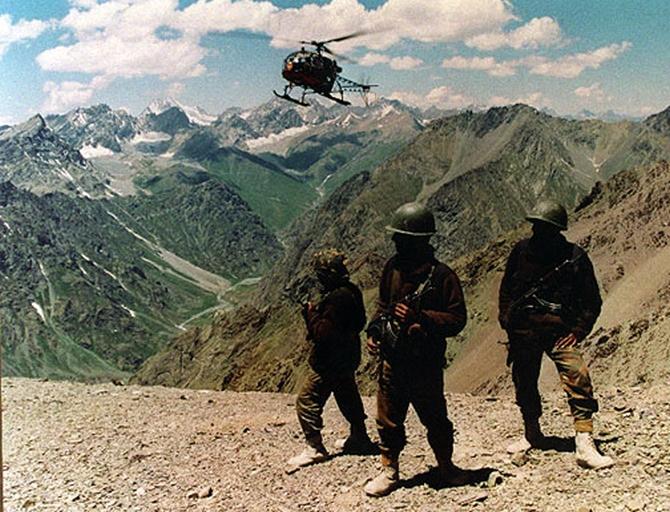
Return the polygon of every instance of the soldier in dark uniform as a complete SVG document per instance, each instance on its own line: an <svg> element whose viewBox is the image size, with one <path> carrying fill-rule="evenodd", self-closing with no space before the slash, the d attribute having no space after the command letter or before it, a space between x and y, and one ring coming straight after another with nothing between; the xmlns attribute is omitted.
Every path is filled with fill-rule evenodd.
<svg viewBox="0 0 670 512"><path fill-rule="evenodd" d="M443 370L445 362L446 337L457 335L466 325L466 308L459 280L450 268L436 259L429 239L435 232L435 220L430 210L417 203L409 203L400 207L395 213L388 231L392 232L397 252L386 264L381 279L379 291L379 308L368 328L368 348L370 352L381 357L377 397L377 422L380 439L382 472L365 486L365 492L371 496L383 496L394 490L399 484L399 456L406 442L404 424L409 405L413 406L420 420L426 428L428 441L434 453L445 485L459 485L467 482L466 473L452 464L454 434L452 422L448 419L443 387ZM398 333L397 340L385 333L384 322Z"/></svg>
<svg viewBox="0 0 670 512"><path fill-rule="evenodd" d="M614 463L612 459L598 453L592 439L593 424L592 417L598 408L587 367L577 346L590 332L601 310L601 299L593 267L585 251L566 240L560 232L567 229L567 213L563 205L547 200L539 203L526 219L533 224L533 237L518 242L509 256L499 294L499 321L509 338L508 362L511 366L517 401L524 420L524 437L507 448L510 453L543 446L545 439L540 429L541 403L537 385L543 353L547 354L555 364L573 416L576 433L576 459L581 466L591 468L607 467Z"/></svg>
<svg viewBox="0 0 670 512"><path fill-rule="evenodd" d="M366 433L365 420L366 416L355 379L355 372L360 362L360 331L364 328L366 319L362 295L358 287L349 280L344 254L334 249L328 249L314 254L313 267L321 287L322 299L316 304L307 303L303 312L307 330L307 338L310 343L309 372L298 396L296 404L298 418L308 446L303 452L288 461L289 469L300 467L324 460L329 456L321 437L323 407L332 393L335 397L339 409L350 424L349 438L336 442L337 447L349 453L369 453L376 448Z"/></svg>

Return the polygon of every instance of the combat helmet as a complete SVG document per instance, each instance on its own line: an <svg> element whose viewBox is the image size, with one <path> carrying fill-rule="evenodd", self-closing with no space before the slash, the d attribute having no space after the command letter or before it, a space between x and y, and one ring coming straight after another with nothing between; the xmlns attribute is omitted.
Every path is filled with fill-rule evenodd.
<svg viewBox="0 0 670 512"><path fill-rule="evenodd" d="M343 252L333 248L329 248L316 252L312 257L312 267L316 273L324 273L334 277L345 278L348 276L348 271L345 264L346 262L346 257Z"/></svg>
<svg viewBox="0 0 670 512"><path fill-rule="evenodd" d="M402 205L394 213L390 224L385 227L386 230L395 233L414 236L430 236L436 233L435 219L433 213L421 203L411 202Z"/></svg>
<svg viewBox="0 0 670 512"><path fill-rule="evenodd" d="M552 200L542 200L534 207L530 214L526 215L526 220L531 221L542 221L553 225L557 227L561 230L566 230L567 228L568 216L565 207L558 203Z"/></svg>

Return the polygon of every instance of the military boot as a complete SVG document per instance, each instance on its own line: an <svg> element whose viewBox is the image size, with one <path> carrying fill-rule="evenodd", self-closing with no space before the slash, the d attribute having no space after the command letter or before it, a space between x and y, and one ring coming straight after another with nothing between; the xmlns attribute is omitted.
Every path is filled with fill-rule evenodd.
<svg viewBox="0 0 670 512"><path fill-rule="evenodd" d="M524 436L518 440L508 445L507 452L511 454L526 451L533 447L541 447L545 439L539 424L539 419L524 419Z"/></svg>
<svg viewBox="0 0 670 512"><path fill-rule="evenodd" d="M612 466L615 462L611 457L602 455L598 452L590 432L576 432L575 441L576 450L575 454L578 465L584 468L591 469L599 469Z"/></svg>
<svg viewBox="0 0 670 512"><path fill-rule="evenodd" d="M381 459L382 463L382 472L376 477L365 485L364 491L368 496L375 497L379 497L386 496L398 487L399 483L399 465L397 457L393 457L383 454Z"/></svg>
<svg viewBox="0 0 670 512"><path fill-rule="evenodd" d="M308 441L308 446L299 454L289 459L287 463L288 467L288 471L320 462L321 462L327 459L329 455L320 438Z"/></svg>
<svg viewBox="0 0 670 512"><path fill-rule="evenodd" d="M339 439L335 442L335 448L345 453L362 455L369 454L378 453L377 445L369 438L364 424L361 425L351 426L350 434L347 438Z"/></svg>

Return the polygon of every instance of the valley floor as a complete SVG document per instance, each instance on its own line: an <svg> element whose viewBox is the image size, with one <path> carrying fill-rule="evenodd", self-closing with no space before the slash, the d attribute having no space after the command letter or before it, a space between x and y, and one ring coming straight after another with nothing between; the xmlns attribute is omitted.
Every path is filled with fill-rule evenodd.
<svg viewBox="0 0 670 512"><path fill-rule="evenodd" d="M447 489L433 488L428 470L435 463L415 414L411 412L407 423L409 443L400 460L403 487L384 499L365 498L361 488L378 470L377 457L336 456L324 463L286 475L284 461L303 449L292 395L201 391L151 387L100 385L18 379L2 379L5 511L34 511L321 511L452 510L495 511L670 511L670 384L621 389L602 388L599 395L602 411L597 418L596 435L604 452L616 458L617 466L597 472L580 469L569 452L531 450L528 460L513 463L505 452L506 444L520 434L520 421L511 396L489 397L450 393L446 398L457 432L455 461L464 468L490 468L502 474L502 482ZM563 437L569 446L571 431L566 402L558 392L546 395L544 425L546 432ZM327 404L325 439L327 446L346 433L346 426L332 400ZM374 398L364 399L369 416L374 418Z"/></svg>

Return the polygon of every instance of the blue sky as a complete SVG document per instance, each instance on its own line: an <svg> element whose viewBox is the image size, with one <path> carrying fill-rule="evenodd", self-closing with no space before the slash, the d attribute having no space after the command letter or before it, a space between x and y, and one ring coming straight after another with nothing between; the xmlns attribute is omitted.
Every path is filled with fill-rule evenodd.
<svg viewBox="0 0 670 512"><path fill-rule="evenodd" d="M198 105L215 114L231 106L254 106L270 98L272 89L282 89L281 67L283 56L299 46L299 39L325 39L361 30L370 31L367 36L331 45L334 50L356 59L356 64L340 62L345 77L380 84L377 93L423 107L459 108L473 104L495 105L521 101L539 107L549 107L561 113L613 110L633 115L648 115L670 106L670 32L666 27L670 14L670 3L665 0L536 1L532 0L327 0L315 1L249 0L1 0L0 9L0 124L20 122L36 112L51 113L102 102L138 113L154 98L170 95L187 104Z"/></svg>

